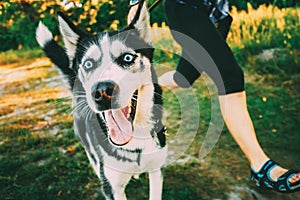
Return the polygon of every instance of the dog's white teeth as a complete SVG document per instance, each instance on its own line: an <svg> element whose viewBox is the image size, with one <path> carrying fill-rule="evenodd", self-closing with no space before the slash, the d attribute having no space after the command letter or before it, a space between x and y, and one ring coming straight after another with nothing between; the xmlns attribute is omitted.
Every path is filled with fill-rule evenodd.
<svg viewBox="0 0 300 200"><path fill-rule="evenodd" d="M131 106L128 106L127 118L129 119L130 117L131 110Z"/></svg>

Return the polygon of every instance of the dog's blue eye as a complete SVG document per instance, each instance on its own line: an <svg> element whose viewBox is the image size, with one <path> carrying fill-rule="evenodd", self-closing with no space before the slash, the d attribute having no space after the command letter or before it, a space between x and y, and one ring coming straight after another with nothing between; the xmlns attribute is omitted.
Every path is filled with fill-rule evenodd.
<svg viewBox="0 0 300 200"><path fill-rule="evenodd" d="M117 58L116 58L115 62L119 65L125 68L129 68L134 62L137 56L138 55L135 55L130 53L126 53L122 55Z"/></svg>
<svg viewBox="0 0 300 200"><path fill-rule="evenodd" d="M92 59L87 59L83 64L84 68L88 70L89 69L93 68L94 64L94 60Z"/></svg>
<svg viewBox="0 0 300 200"><path fill-rule="evenodd" d="M131 63L134 59L135 58L134 55L130 54L126 54L123 56L123 60L128 63Z"/></svg>

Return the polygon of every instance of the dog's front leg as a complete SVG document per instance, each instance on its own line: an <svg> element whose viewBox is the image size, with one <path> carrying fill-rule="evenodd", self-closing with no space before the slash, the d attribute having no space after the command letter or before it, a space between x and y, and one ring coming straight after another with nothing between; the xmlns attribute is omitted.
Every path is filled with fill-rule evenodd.
<svg viewBox="0 0 300 200"><path fill-rule="evenodd" d="M125 200L127 199L125 193L125 188L130 179L131 179L132 175L131 173L124 172L108 167L104 167L104 173L109 184L111 189L110 193L112 194L108 195L113 197L113 200Z"/></svg>
<svg viewBox="0 0 300 200"><path fill-rule="evenodd" d="M160 169L153 171L149 172L150 186L150 200L161 200L162 196L163 179L161 169Z"/></svg>

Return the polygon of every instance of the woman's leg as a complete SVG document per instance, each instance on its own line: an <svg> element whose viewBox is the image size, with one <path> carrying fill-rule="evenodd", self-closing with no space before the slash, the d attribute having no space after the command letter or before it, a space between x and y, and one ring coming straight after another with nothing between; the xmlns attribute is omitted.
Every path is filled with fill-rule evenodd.
<svg viewBox="0 0 300 200"><path fill-rule="evenodd" d="M246 98L246 92L239 92L226 95L219 96L220 107L225 122L231 134L245 155L249 161L251 166L255 171L259 171L259 170L265 162L269 160L268 156L264 152L258 142L252 121L250 117L247 109ZM275 167L270 174L271 178L275 180L280 176L288 170L279 167ZM290 180L290 182L296 181L298 180Z"/></svg>
<svg viewBox="0 0 300 200"><path fill-rule="evenodd" d="M213 63L205 64L204 57L200 52L191 47L189 43L185 43L182 39L173 34L174 37L186 52L187 58L191 58L192 64L199 70L203 70L212 78L219 90L219 95L220 106L224 120L231 134L249 161L253 170L259 171L265 162L269 159L262 149L257 140L255 131L247 109L246 98L246 94L244 90L244 78L243 73L236 61L229 47L205 14L201 7L197 8L182 4L176 4L175 1L167 0L165 6L170 28L177 31L185 34L197 41L209 54L215 63L217 68L213 67ZM185 72L192 69L186 69L187 66L178 65L176 72L170 72L159 78L159 83L168 87L176 87L179 83L175 75L181 73L187 80L191 74ZM271 178L275 180L287 170L277 166L270 171ZM300 174L297 173L289 178L290 183L295 183L300 181ZM193 80L189 82L192 84ZM175 80L169 80L175 78Z"/></svg>
<svg viewBox="0 0 300 200"><path fill-rule="evenodd" d="M248 112L246 100L246 94L244 90L243 92L239 92L225 95L220 95L219 98L221 112L228 129L235 140L249 161L252 169L258 172L261 168L265 162L269 160L269 157L265 154L258 141L256 135L252 121ZM162 87L171 89L179 87L173 79L175 71L171 71L162 75L159 79L159 83ZM275 180L287 171L287 170L279 166L277 166L271 170L270 177ZM300 173L290 178L289 183L295 183L300 181Z"/></svg>
<svg viewBox="0 0 300 200"><path fill-rule="evenodd" d="M263 151L258 143L253 124L250 117L247 109L246 100L246 94L243 90L243 92L233 93L234 94L223 95L219 96L220 110L221 108L222 115L227 127L235 140L238 144L245 155L248 159L251 165L257 170L261 167L262 164L268 160L268 158Z"/></svg>

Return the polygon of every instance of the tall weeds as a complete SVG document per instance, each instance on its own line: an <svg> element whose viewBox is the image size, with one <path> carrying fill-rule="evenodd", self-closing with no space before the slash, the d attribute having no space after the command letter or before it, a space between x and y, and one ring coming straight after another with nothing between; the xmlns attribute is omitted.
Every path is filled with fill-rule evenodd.
<svg viewBox="0 0 300 200"><path fill-rule="evenodd" d="M253 9L251 5L248 2L248 11L238 11L234 6L231 12L233 19L231 30L228 37L228 43L234 48L239 48L241 49L246 48L250 51L256 52L262 49L275 48L281 48L300 49L300 8L287 8L279 9L278 7L272 6L261 5L258 9Z"/></svg>
<svg viewBox="0 0 300 200"><path fill-rule="evenodd" d="M233 51L238 63L248 72L252 72L264 75L270 73L283 77L280 74L284 73L287 77L291 75L299 74L300 67L300 7L279 9L278 7L270 5L268 6L262 5L255 10L248 2L248 11L239 11L234 7L232 8L231 13L233 21L227 40L229 45ZM158 29L156 24L154 24L153 31L154 41L154 45L157 50L156 53L158 61L174 62L176 67L176 62L172 53L180 53L180 46L173 40L168 28L164 25L162 25L162 29ZM267 57L256 56L265 52Z"/></svg>

